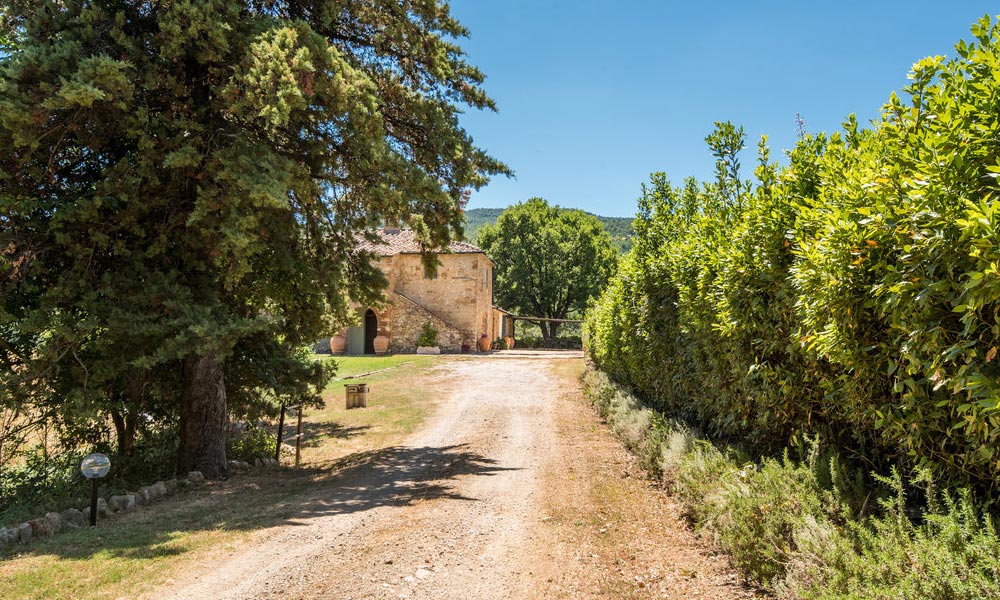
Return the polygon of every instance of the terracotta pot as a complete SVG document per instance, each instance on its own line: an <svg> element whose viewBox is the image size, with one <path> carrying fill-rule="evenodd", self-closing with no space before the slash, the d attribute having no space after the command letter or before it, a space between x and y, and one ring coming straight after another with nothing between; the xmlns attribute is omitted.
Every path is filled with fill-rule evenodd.
<svg viewBox="0 0 1000 600"><path fill-rule="evenodd" d="M486 334L482 334L478 342L478 348L480 352L489 351L491 346L489 338Z"/></svg>
<svg viewBox="0 0 1000 600"><path fill-rule="evenodd" d="M330 349L332 354L339 355L344 353L346 349L346 337L338 333L338 334L330 338Z"/></svg>
<svg viewBox="0 0 1000 600"><path fill-rule="evenodd" d="M374 350L376 355L380 355L385 354L388 350L389 343L389 339L387 336L379 335L374 338L373 342Z"/></svg>
<svg viewBox="0 0 1000 600"><path fill-rule="evenodd" d="M504 339L507 345L507 349L514 349L514 347L515 341L513 337L509 336L505 336Z"/></svg>

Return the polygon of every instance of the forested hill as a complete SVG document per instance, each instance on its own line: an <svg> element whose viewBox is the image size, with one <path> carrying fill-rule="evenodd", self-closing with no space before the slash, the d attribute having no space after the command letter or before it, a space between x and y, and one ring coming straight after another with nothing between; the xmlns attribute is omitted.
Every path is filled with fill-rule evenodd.
<svg viewBox="0 0 1000 600"><path fill-rule="evenodd" d="M628 251L631 247L634 233L632 227L633 218L613 217L607 217L595 215L603 224L611 236L614 243L623 253ZM478 231L484 224L494 224L504 209L492 208L479 208L466 211L466 220L465 235L468 240L475 244Z"/></svg>

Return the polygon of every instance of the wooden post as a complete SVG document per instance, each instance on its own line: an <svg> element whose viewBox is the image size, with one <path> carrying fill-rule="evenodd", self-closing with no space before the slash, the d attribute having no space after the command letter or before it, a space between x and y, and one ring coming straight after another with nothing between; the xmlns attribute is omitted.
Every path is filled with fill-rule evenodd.
<svg viewBox="0 0 1000 600"><path fill-rule="evenodd" d="M284 420L286 408L284 404L282 404L280 414L277 435L277 441L275 453L275 459L280 465L280 453L283 435Z"/></svg>
<svg viewBox="0 0 1000 600"><path fill-rule="evenodd" d="M301 403L298 408L297 426L296 435L296 443L295 466L299 466L300 462L300 456L302 433L302 415L303 409Z"/></svg>

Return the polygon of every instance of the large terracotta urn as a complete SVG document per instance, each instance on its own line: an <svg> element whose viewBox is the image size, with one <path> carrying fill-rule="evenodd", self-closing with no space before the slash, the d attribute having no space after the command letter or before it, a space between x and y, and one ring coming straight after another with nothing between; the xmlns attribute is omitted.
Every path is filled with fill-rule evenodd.
<svg viewBox="0 0 1000 600"><path fill-rule="evenodd" d="M344 354L346 350L346 336L339 333L329 339L331 354L338 355Z"/></svg>
<svg viewBox="0 0 1000 600"><path fill-rule="evenodd" d="M379 335L374 338L373 343L374 350L376 355L382 355L387 353L389 345L389 338L383 335Z"/></svg>
<svg viewBox="0 0 1000 600"><path fill-rule="evenodd" d="M489 351L491 346L490 341L488 335L484 333L479 339L478 344L478 351L483 352Z"/></svg>
<svg viewBox="0 0 1000 600"><path fill-rule="evenodd" d="M507 349L514 349L515 339L511 336L505 336L503 339L505 340L507 347Z"/></svg>

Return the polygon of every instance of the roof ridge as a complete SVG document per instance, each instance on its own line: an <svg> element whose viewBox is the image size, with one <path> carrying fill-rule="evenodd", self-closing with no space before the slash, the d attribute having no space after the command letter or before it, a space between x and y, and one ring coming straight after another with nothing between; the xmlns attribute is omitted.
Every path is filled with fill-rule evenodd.
<svg viewBox="0 0 1000 600"><path fill-rule="evenodd" d="M384 256L391 256L397 254L409 254L420 253L425 250L417 238L416 231L412 229L392 228L387 232L385 227L374 230L379 238L377 241L372 241L362 235L359 235L358 244L359 249L374 252ZM455 253L485 253L482 249L466 241L452 240L446 248L435 251L442 254Z"/></svg>

